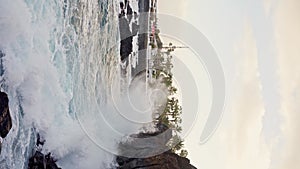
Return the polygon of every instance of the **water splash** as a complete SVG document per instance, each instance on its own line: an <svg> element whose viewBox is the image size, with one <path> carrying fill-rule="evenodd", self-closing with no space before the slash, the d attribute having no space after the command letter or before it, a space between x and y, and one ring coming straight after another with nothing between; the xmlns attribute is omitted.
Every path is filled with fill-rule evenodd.
<svg viewBox="0 0 300 169"><path fill-rule="evenodd" d="M118 48L117 1L83 1L69 0L59 1L37 0L17 0L13 2L6 0L1 0L0 14L0 26L0 48L5 54L3 60L3 84L9 96L13 122L13 128L8 136L4 140L0 163L1 168L26 168L28 159L34 146L35 134L39 132L47 140L44 147L46 151L51 151L59 159L58 164L64 168L106 168L113 159L113 154L105 151L92 142L87 136L76 118L83 118L98 111L108 103L107 98L110 94L108 88L118 69L119 56L118 55ZM104 130L100 130L103 137L109 137L109 133ZM97 124L97 120L90 123ZM118 138L112 138L115 142Z"/></svg>

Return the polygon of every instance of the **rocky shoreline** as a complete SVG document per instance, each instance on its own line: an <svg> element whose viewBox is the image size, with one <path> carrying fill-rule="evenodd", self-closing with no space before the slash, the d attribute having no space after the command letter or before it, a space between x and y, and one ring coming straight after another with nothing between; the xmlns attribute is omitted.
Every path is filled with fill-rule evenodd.
<svg viewBox="0 0 300 169"><path fill-rule="evenodd" d="M132 169L136 168L157 169L162 169L160 168L169 169L195 169L197 168L190 164L190 160L184 157L182 157L168 150L168 151L162 153L157 155L145 158L130 158L122 156L116 156L116 161L118 166L117 169ZM41 140L40 136L37 134L36 147L33 151L33 155L29 159L28 165L28 169L61 169L56 163L57 159L51 155L51 153L46 154L42 152L42 147L45 141ZM9 132L12 126L12 123L9 110L7 93L0 92L0 121L1 137L5 138ZM153 143L147 143L150 144L164 145L171 137L171 132L166 132L168 128L165 126L161 125L157 127L159 128L158 132L154 133L141 133L133 135L131 137L139 138L143 138L152 137L161 134L162 132L166 133L161 136L156 138ZM127 149L129 147L124 146L123 149ZM119 144L122 146L125 144ZM135 151L140 151L139 149Z"/></svg>
<svg viewBox="0 0 300 169"><path fill-rule="evenodd" d="M28 165L28 169L62 169L57 166L55 158L51 155L51 153L46 154L46 155L41 152L42 144L43 146L44 142L40 140L40 136L38 134L36 144L36 149L33 150L33 154L29 159ZM7 94L4 92L0 92L0 135L2 139L5 139L12 127L12 121L9 109L9 100ZM0 155L1 153L1 148L2 144L0 141Z"/></svg>
<svg viewBox="0 0 300 169"><path fill-rule="evenodd" d="M125 4L120 3L121 12L119 15L120 39L121 37L120 46L120 53L121 61L126 60L133 51L133 36L138 36L138 47L139 51L138 55L141 57L146 57L146 53L148 37L147 30L149 26L148 23L148 16L144 14L150 11L149 0L139 1L138 5L140 10L136 11L133 11L129 3L129 1L125 0ZM117 169L133 169L137 168L154 169L195 169L197 168L190 164L190 160L186 157L182 157L164 147L167 150L156 155L144 158L131 158L120 155L116 157ZM44 143L38 134L36 142L36 146L33 151L32 155L28 160L28 169L61 169L57 164L57 159L50 152L44 153L42 149ZM162 126L157 126L158 131L153 133L142 133L131 135L136 138L148 138L155 136L154 142L135 142L135 147L139 146L140 149L136 149L135 153L142 154L144 149L148 146L148 150L155 150L155 146L164 146L172 138L172 131L167 131L168 127L160 125ZM3 92L0 92L0 135L2 139L5 139L12 127L12 121L9 109L9 100L7 94ZM0 75L3 75L2 57L4 57L4 53L0 52ZM122 144L120 146L123 152L131 148L129 144ZM1 153L1 141L0 143L0 155ZM132 22L132 20L139 21L137 22ZM162 134L160 137L156 137L156 136Z"/></svg>
<svg viewBox="0 0 300 169"><path fill-rule="evenodd" d="M135 169L139 168L152 169L196 169L190 162L188 158L179 156L179 155L171 151L169 147L166 147L167 143L172 137L172 131L167 126L160 124L156 125L157 131L153 133L140 133L131 135L132 140L129 142L120 142L119 147L120 155L115 158L118 165L117 169ZM142 0L138 1L138 11L132 11L129 0L125 0L124 3L120 1L119 28L121 41L120 44L120 53L121 61L127 64L126 62L133 50L133 41L133 37L137 35L138 55L139 59L147 57L147 53L149 32L149 24L150 8L152 13L156 5L156 1L150 0ZM158 35L158 31L155 31L155 36L157 43L157 47L161 49L163 45ZM138 19L138 25L132 25L132 13L137 21ZM131 158L127 156L140 157L145 157L145 158ZM139 29L136 30L130 30L135 26ZM146 158L147 154L154 154L151 156ZM140 62L138 63L142 65L144 63ZM139 72L144 69L138 69ZM150 7L150 1L152 5ZM132 73L134 75L138 74Z"/></svg>

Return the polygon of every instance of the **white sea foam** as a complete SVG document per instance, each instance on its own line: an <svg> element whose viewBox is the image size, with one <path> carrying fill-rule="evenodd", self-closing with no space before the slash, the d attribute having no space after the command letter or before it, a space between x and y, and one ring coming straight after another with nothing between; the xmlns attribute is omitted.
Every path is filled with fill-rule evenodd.
<svg viewBox="0 0 300 169"><path fill-rule="evenodd" d="M117 153L117 143L125 136L135 132L151 120L151 112L137 114L142 111L133 111L126 99L112 99L111 96L121 97L117 87L111 84L119 78L118 27L117 15L118 9L118 1L100 1L101 5L97 1L83 1L79 3L71 1L65 1L37 0L0 0L0 48L5 53L4 62L4 90L8 93L10 102L10 109L13 121L13 128L3 142L2 152L0 158L0 168L26 168L26 161L33 150L36 131L47 140L44 146L44 152L52 152L58 160L58 165L65 169L82 169L107 168L113 160L113 153ZM143 84L137 83L132 92L132 97L140 99L130 101L138 108L146 109L150 106L148 96L142 99L140 97ZM145 130L150 131L152 126L148 124ZM103 11L99 9L102 4Z"/></svg>

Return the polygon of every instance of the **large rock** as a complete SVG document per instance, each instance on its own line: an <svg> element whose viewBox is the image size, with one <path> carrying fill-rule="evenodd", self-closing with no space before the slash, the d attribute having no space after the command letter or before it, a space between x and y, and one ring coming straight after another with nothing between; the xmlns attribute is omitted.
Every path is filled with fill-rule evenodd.
<svg viewBox="0 0 300 169"><path fill-rule="evenodd" d="M172 131L165 125L159 123L156 127L157 127L158 131L151 133L143 133L135 134L131 135L131 141L119 143L119 151L120 155L116 157L116 161L119 166L117 169L131 169L135 168L152 169L195 169L197 168L190 164L190 160L184 157L182 157L172 152L166 147L164 147L171 138L172 136ZM155 156L155 150L159 152ZM147 156L148 153L152 156Z"/></svg>
<svg viewBox="0 0 300 169"><path fill-rule="evenodd" d="M135 168L154 169L195 169L197 168L190 164L190 160L184 157L182 157L176 154L169 151L168 151L161 154L154 156L146 158L129 158L117 156L117 162L119 166L118 169L131 169Z"/></svg>
<svg viewBox="0 0 300 169"><path fill-rule="evenodd" d="M2 92L0 92L0 136L3 138L5 138L9 132L12 127L12 122L9 110L8 102L8 98L6 93Z"/></svg>
<svg viewBox="0 0 300 169"><path fill-rule="evenodd" d="M57 160L52 156L50 152L49 153L45 155L45 154L41 152L43 148L43 146L45 142L45 140L41 138L39 134L37 134L36 147L33 151L34 151L33 155L29 158L28 167L28 169L61 169L61 168L57 166L56 162Z"/></svg>
<svg viewBox="0 0 300 169"><path fill-rule="evenodd" d="M61 169L56 164L56 160L52 157L50 153L49 153L46 155L45 155L39 151L36 151L33 156L29 159L28 168L29 169Z"/></svg>
<svg viewBox="0 0 300 169"><path fill-rule="evenodd" d="M169 149L166 145L169 140L171 139L172 135L172 130L166 130L165 132L159 133L161 132L149 133L143 133L135 134L131 135L131 137L130 141L125 142L121 142L119 145L119 153L121 156L132 157L150 157L156 154L160 154L168 150Z"/></svg>

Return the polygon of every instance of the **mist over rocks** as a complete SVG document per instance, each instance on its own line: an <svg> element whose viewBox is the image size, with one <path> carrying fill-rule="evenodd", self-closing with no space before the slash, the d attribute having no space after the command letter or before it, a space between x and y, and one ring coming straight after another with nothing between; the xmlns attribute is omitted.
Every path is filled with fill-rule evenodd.
<svg viewBox="0 0 300 169"><path fill-rule="evenodd" d="M197 168L190 164L190 160L186 157L182 157L179 155L171 151L166 145L168 141L172 138L172 131L166 125L162 124L156 124L157 131L153 132L143 132L136 134L130 135L133 139L127 142L120 143L119 148L120 154L124 154L122 155L116 156L116 161L118 165L117 169L133 169L137 168L154 169L195 169ZM127 156L135 156L132 158ZM160 152L155 154L155 151ZM151 156L147 156L147 152L149 155ZM141 157L139 158L133 158L135 157Z"/></svg>
<svg viewBox="0 0 300 169"><path fill-rule="evenodd" d="M153 90L157 89L163 93L149 100L155 100L158 105L164 105L172 107L172 111L167 112L165 108L161 106L155 111L151 112L152 116L157 117L152 119L155 125L155 131L144 131L137 134L131 134L129 139L119 142L118 149L118 154L115 160L117 164L117 169L136 169L140 168L149 169L193 169L197 168L190 164L190 160L181 154L179 156L174 149L169 147L169 143L175 140L175 136L173 132L175 127L178 132L181 127L177 124L181 110L180 106L177 106L178 100L167 97L173 92L177 91L172 85L171 65L169 57L164 57L164 54L170 53L173 50L169 48L167 53L162 53L163 44L159 36L159 30L157 27L157 13L155 13L157 5L155 0L140 0L137 5L131 5L132 1L120 1L119 26L119 31L121 40L120 45L120 56L121 62L125 64L125 68L122 68L122 75L127 78L127 66L131 70L129 75L132 79L129 84L130 91L139 91L131 93L130 97L133 103L140 103L133 105L142 109L142 98L145 94L145 90L140 91L137 86L142 82L146 81L147 76L152 76L152 81L151 86ZM148 50L159 53L152 59L158 61L153 63L153 68L157 70L151 73L147 72L147 65L151 60L147 60ZM138 64L134 66L129 64L136 55ZM131 22L133 12L138 22ZM133 53L134 47L139 50ZM158 86L154 81L160 82ZM133 38L138 39L133 43ZM148 88L148 93L152 90ZM129 116L129 117L138 119L135 117ZM171 130L171 124L173 127Z"/></svg>
<svg viewBox="0 0 300 169"><path fill-rule="evenodd" d="M28 169L62 169L56 165L56 160L52 157L50 153L46 154L46 155L39 151L36 151L33 156L29 159Z"/></svg>
<svg viewBox="0 0 300 169"><path fill-rule="evenodd" d="M93 1L88 5L80 3L71 2L62 6L58 4L53 4L49 1L41 9L52 9L49 4L59 8L50 12L45 11L41 17L39 9L33 4L21 10L28 12L28 16L16 17L13 22L20 22L19 29L8 31L11 35L20 35L17 40L12 39L10 45L5 46L10 50L9 57L5 59L10 62L1 62L4 55L0 50L0 77L6 71L7 84L10 88L9 93L18 93L14 95L10 95L11 101L11 110L13 110L14 130L10 131L12 127L12 119L10 115L7 93L0 92L0 134L3 139L11 132L12 140L6 145L11 145L3 161L8 168L49 169L59 169L58 164L66 169L75 167L80 169L99 168L101 162L110 163L110 154L103 151L94 151L94 147L83 133L75 132L79 127L76 120L69 117L77 113L73 110L81 111L87 114L98 107L88 108L94 104L89 104L90 93L102 94L98 86L103 85L96 79L101 79L102 71L112 72L116 70L112 66L115 62L114 57L82 57L86 56L93 56L106 50L105 41L115 45L115 36L110 38L91 33L99 27L94 26L92 21L96 21L97 11L92 9ZM119 20L119 24L124 28L121 34L121 60L125 59L132 51L133 45L132 36L141 35L137 38L139 55L146 56L148 34L144 33L145 29L149 26L145 15L138 17L137 11L127 5L126 19L122 16ZM125 158L117 156L119 167L128 168L142 168L138 166L146 168L184 168L189 167L189 160L168 151L146 158ZM172 136L172 132L168 131L149 142L140 141L136 140L134 153L143 154L146 148L155 150L157 146L165 148L166 143ZM36 140L37 147L32 147L34 141L32 132L23 132L29 126L17 122L36 122L38 131L45 134L48 142L43 150L38 148L42 143ZM48 25L44 27L44 18L56 20L57 24L66 23L67 31L54 28L54 33ZM142 133L131 135L137 138L148 138L159 135L161 131L167 130L166 126L160 126L159 132L149 133ZM139 13L149 12L149 0L138 1ZM100 138L110 137L107 129L100 128L100 133L108 133ZM26 111L14 109L13 105L26 107ZM72 23L72 18L85 18L80 22ZM26 102L18 102L16 97L24 96ZM63 18L56 18L62 9L64 9ZM19 11L19 5L12 9L6 8L10 11ZM36 20L27 23L31 14ZM97 65L92 63L100 63L104 66L96 70ZM110 29L114 31L116 26L107 24ZM63 62L60 58L68 58L67 63ZM101 39L96 43L90 39ZM72 5L78 7L72 12ZM77 58L86 58L91 60L81 60ZM86 31L79 35L80 30ZM83 39L77 40L77 35ZM3 69L3 63L8 64ZM92 85L95 79L96 87ZM60 49L67 49L62 53ZM18 88L23 90L20 94ZM108 16L102 17L109 20ZM106 29L104 24L101 29ZM68 113L65 108L70 108ZM68 100L72 95L72 101ZM102 97L98 97L101 103ZM30 149L34 149L32 155ZM59 154L56 150L62 150ZM76 157L81 155L82 159ZM91 78L86 77L87 73ZM99 129L92 126L92 129ZM130 22L135 20L140 22ZM29 102L35 104L25 104ZM26 118L22 118L25 113ZM79 48L83 50L78 52ZM69 15L66 11L70 11Z"/></svg>
<svg viewBox="0 0 300 169"><path fill-rule="evenodd" d="M57 161L54 156L52 156L50 152L48 153L47 154L42 152L43 146L46 140L42 139L41 138L39 134L37 134L36 145L36 147L34 148L32 156L29 158L28 165L28 169L61 169L61 168L57 166L56 161Z"/></svg>

